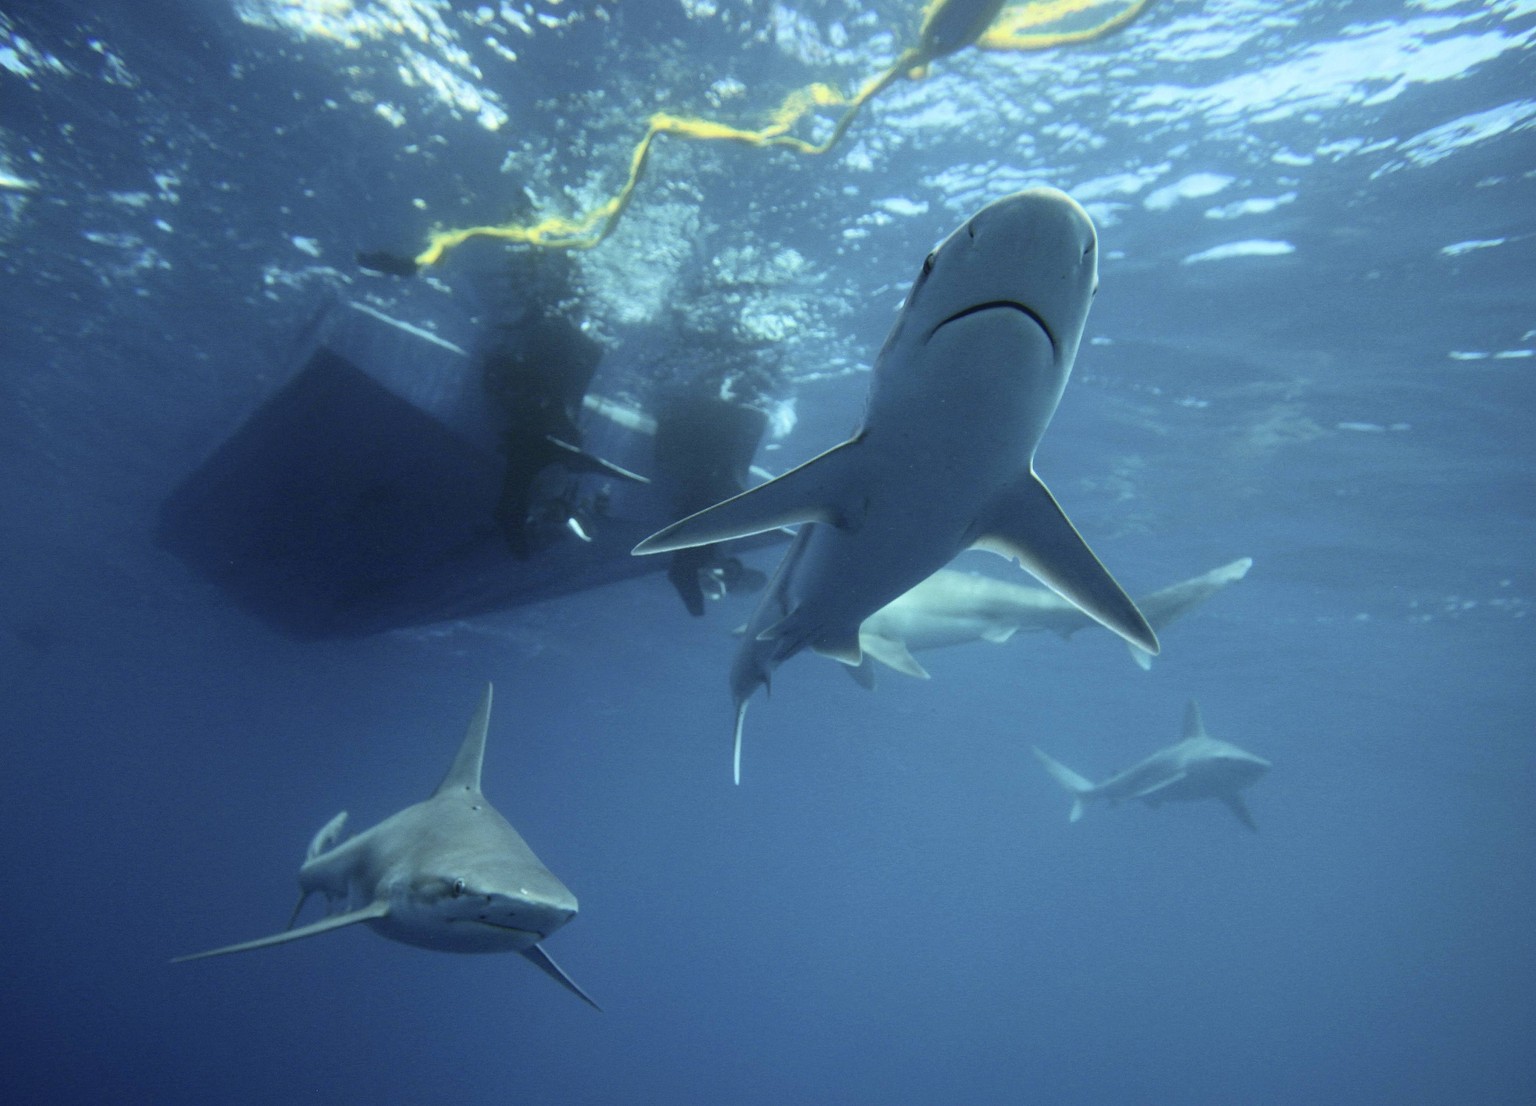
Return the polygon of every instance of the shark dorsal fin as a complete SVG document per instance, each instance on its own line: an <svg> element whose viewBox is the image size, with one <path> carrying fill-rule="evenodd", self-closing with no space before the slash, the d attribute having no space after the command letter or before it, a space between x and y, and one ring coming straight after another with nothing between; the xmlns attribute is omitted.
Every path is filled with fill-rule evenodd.
<svg viewBox="0 0 1536 1106"><path fill-rule="evenodd" d="M1191 698L1187 706L1184 720L1182 737L1186 740L1206 736L1198 703Z"/></svg>
<svg viewBox="0 0 1536 1106"><path fill-rule="evenodd" d="M466 791L479 792L481 788L481 775L488 723L492 703L493 687L488 683L480 704L470 723L464 740L447 774L433 794L433 798L454 791Z"/></svg>

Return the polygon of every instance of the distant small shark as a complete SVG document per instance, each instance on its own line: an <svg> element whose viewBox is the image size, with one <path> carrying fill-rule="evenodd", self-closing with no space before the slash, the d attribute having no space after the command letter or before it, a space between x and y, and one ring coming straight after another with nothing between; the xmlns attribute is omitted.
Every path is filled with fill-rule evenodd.
<svg viewBox="0 0 1536 1106"><path fill-rule="evenodd" d="M363 923L387 938L428 949L466 953L516 951L589 1004L598 1005L556 965L538 943L577 915L577 899L538 859L524 840L488 802L481 791L481 771L493 691L489 684L448 774L430 798L403 810L361 834L337 844L348 814L340 812L314 836L299 874L301 895L286 932L175 959L173 963L259 949ZM292 928L307 898L316 891L349 908L307 926Z"/></svg>
<svg viewBox="0 0 1536 1106"><path fill-rule="evenodd" d="M1197 703L1192 699L1187 706L1182 739L1096 786L1035 747L1034 753L1055 780L1074 796L1069 820L1079 821L1087 802L1099 799L1111 800L1139 799L1154 807L1166 801L1220 799L1247 828L1258 831L1241 792L1268 772L1272 763L1206 733Z"/></svg>
<svg viewBox="0 0 1536 1106"><path fill-rule="evenodd" d="M1084 612L1151 654L1159 651L1155 632L1070 523L1032 467L1034 455L1067 383L1097 283L1097 243L1092 221L1078 204L1059 190L1041 188L1016 193L985 206L929 254L875 363L863 426L851 439L771 481L674 523L637 545L635 554L666 552L801 525L752 619L733 665L731 683L736 705L735 774L738 781L742 727L747 701L778 665L807 647L850 665L861 665L860 626L869 616L973 546L1016 560Z"/></svg>
<svg viewBox="0 0 1536 1106"><path fill-rule="evenodd" d="M865 658L860 666L847 669L866 688L874 685L874 660L909 676L926 679L930 675L913 656L914 652L981 641L1003 644L1019 632L1052 631L1065 638L1095 623L1085 613L1053 592L980 575L944 568L872 615L860 628L860 642ZM1229 584L1244 577L1252 565L1252 558L1243 558L1140 598L1136 604L1157 633ZM1151 666L1151 655L1134 643L1126 642L1133 660L1145 670Z"/></svg>

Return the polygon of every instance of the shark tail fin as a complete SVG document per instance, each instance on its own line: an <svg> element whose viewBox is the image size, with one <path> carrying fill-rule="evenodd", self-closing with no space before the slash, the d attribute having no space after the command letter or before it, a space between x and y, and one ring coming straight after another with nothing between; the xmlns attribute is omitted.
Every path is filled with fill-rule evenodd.
<svg viewBox="0 0 1536 1106"><path fill-rule="evenodd" d="M1093 789L1092 783L1072 770L1063 765L1036 747L1033 751L1044 767L1059 784L1073 795L1073 804L1069 817L1070 822L1077 822L1084 812L1086 799Z"/></svg>
<svg viewBox="0 0 1536 1106"><path fill-rule="evenodd" d="M523 951L523 956L595 1009L601 1012L602 1008L577 984L555 962L538 944Z"/></svg>
<svg viewBox="0 0 1536 1106"><path fill-rule="evenodd" d="M325 918L312 924L266 937L171 959L172 964L253 950L302 939L355 924L383 917L388 913L388 902L375 901L357 910Z"/></svg>

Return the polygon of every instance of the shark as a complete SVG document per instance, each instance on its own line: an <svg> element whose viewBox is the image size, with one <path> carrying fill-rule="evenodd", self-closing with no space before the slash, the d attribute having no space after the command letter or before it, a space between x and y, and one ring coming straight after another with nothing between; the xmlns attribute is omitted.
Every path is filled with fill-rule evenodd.
<svg viewBox="0 0 1536 1106"><path fill-rule="evenodd" d="M971 547L985 549L1015 561L1082 611L1150 654L1159 648L1153 628L1085 542L1034 470L1033 459L1067 384L1097 285L1097 237L1092 221L1080 205L1059 189L1035 188L1008 195L983 207L929 253L873 366L863 422L851 438L778 477L688 516L640 542L633 553L654 555L788 527L799 527L750 621L732 666L731 685L736 708L734 778L740 780L741 735L748 700L780 664L807 648L855 667L863 662L859 629L867 618Z"/></svg>
<svg viewBox="0 0 1536 1106"><path fill-rule="evenodd" d="M1004 644L1019 632L1049 631L1069 639L1075 632L1095 624L1088 615L1052 591L953 569L942 569L867 618L859 630L864 663L847 669L864 687L874 687L874 660L908 676L927 679L930 675L913 656L914 652L981 641ZM1139 598L1135 603L1155 632L1160 634L1167 625L1193 610L1230 583L1244 578L1254 562L1245 557ZM1151 667L1152 655L1135 643L1126 643L1132 658L1143 671Z"/></svg>
<svg viewBox="0 0 1536 1106"><path fill-rule="evenodd" d="M1137 798L1154 807L1168 801L1219 799L1250 831L1258 829L1241 793L1271 769L1271 762L1206 733L1197 701L1190 700L1186 709L1181 740L1149 756L1145 760L1099 784L1094 784L1035 747L1034 753L1054 779L1074 797L1069 821L1079 821L1088 802L1100 799L1115 801Z"/></svg>
<svg viewBox="0 0 1536 1106"><path fill-rule="evenodd" d="M307 938L362 923L388 939L423 948L462 953L516 951L595 1009L598 1004L551 959L540 943L577 915L577 899L539 860L522 837L487 800L481 790L481 774L492 699L489 683L448 773L430 797L399 812L362 833L341 841L348 813L337 814L314 835L299 873L300 897L285 932L176 958L175 963L244 952ZM293 928L307 899L318 892L343 909L309 925Z"/></svg>

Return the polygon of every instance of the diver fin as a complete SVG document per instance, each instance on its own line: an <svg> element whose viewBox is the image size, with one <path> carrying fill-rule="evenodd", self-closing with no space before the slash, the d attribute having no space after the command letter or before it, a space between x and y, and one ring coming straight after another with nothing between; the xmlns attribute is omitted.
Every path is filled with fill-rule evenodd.
<svg viewBox="0 0 1536 1106"><path fill-rule="evenodd" d="M992 505L990 518L982 520L982 532L974 545L1019 562L1023 567L1099 623L1154 655L1160 650L1156 636L1141 613L1080 536L1044 484L1031 470L1024 475Z"/></svg>
<svg viewBox="0 0 1536 1106"><path fill-rule="evenodd" d="M559 451L554 459L555 462L574 472L611 476L620 479L644 485L651 484L649 478L639 475L552 435L545 435L545 441Z"/></svg>
<svg viewBox="0 0 1536 1106"><path fill-rule="evenodd" d="M577 984L571 979L538 944L522 951L523 956L587 1003L600 1012L602 1008Z"/></svg>
<svg viewBox="0 0 1536 1106"><path fill-rule="evenodd" d="M864 503L846 504L842 500L850 454L857 455L858 439L852 439L773 479L667 526L634 546L634 555L653 554L735 539L808 522L823 522L842 527L856 524L863 512Z"/></svg>
<svg viewBox="0 0 1536 1106"><path fill-rule="evenodd" d="M179 963L206 958L253 950L302 939L355 924L381 918L387 915L389 910L387 901L375 901L360 909L325 918L312 924L266 937L198 953L173 958L170 963Z"/></svg>
<svg viewBox="0 0 1536 1106"><path fill-rule="evenodd" d="M1221 796L1222 800L1237 818L1251 831L1258 832L1258 827L1251 814L1241 793L1234 791Z"/></svg>
<svg viewBox="0 0 1536 1106"><path fill-rule="evenodd" d="M874 659L906 675L921 679L927 679L931 676L912 655L904 641L870 634L861 636L861 644L865 652Z"/></svg>

